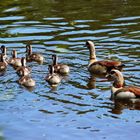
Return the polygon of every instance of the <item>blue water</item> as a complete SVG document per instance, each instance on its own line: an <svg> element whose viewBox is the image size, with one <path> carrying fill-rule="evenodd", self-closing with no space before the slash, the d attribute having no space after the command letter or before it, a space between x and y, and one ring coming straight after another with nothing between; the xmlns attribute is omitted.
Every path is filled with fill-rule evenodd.
<svg viewBox="0 0 140 140"><path fill-rule="evenodd" d="M0 45L4 44L8 50L7 54L10 58L12 49L18 50L18 57L25 56L26 44L31 43L33 47L33 51L44 54L45 60L42 66L34 62L26 64L32 68L32 76L36 81L36 85L34 89L30 91L17 83L18 77L14 69L9 66L4 76L0 76L0 140L33 140L82 140L100 140L104 139L111 140L139 139L140 108L140 104L128 104L120 103L116 104L110 100L111 91L110 90L111 83L108 81L104 82L98 78L91 80L87 69L89 54L88 50L83 46L87 40L93 40L96 46L96 52L98 60L118 60L123 62L126 66L123 72L125 79L126 85L140 85L140 30L139 26L140 16L139 11L140 5L138 0L112 1L104 0L100 1L92 0L88 1L48 0L25 0L23 1L15 0L0 1ZM52 89L44 79L48 72L48 66L51 62L51 55L56 53L59 57L59 62L70 65L70 74L61 83L56 89Z"/></svg>

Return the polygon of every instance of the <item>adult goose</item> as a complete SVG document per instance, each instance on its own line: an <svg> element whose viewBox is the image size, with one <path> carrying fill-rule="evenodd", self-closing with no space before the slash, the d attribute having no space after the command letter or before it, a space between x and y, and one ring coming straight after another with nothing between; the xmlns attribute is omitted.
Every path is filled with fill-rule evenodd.
<svg viewBox="0 0 140 140"><path fill-rule="evenodd" d="M106 75L110 70L111 72L111 69L115 69L122 70L122 69L124 65L125 64L123 64L119 61L103 61L105 60L101 61L97 61L96 56L95 47L93 42L91 41L87 41L85 46L89 49L90 54L89 56L89 60L88 71L92 74L102 75Z"/></svg>
<svg viewBox="0 0 140 140"><path fill-rule="evenodd" d="M118 70L114 70L116 69L112 70L111 70L110 74L109 74L105 77L108 77L112 79L113 81L111 89L112 94L111 99L132 99L137 98L139 97L140 99L140 87L132 86L124 86L124 78L122 73Z"/></svg>

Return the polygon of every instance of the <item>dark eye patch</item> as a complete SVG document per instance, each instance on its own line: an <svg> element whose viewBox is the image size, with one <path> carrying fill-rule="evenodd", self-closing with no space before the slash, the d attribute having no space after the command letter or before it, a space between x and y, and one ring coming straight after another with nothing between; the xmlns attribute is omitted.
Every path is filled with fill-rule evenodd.
<svg viewBox="0 0 140 140"><path fill-rule="evenodd" d="M110 74L114 74L115 72L116 71L111 71Z"/></svg>

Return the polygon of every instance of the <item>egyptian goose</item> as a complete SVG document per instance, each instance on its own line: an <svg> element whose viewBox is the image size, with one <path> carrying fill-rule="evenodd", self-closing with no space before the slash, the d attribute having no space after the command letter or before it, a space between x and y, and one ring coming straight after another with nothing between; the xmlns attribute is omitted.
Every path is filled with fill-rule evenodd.
<svg viewBox="0 0 140 140"><path fill-rule="evenodd" d="M70 69L68 65L64 64L60 64L56 63L58 62L58 56L54 54L55 55L52 55L53 64L54 70L55 73L59 73L63 75L67 75L69 73Z"/></svg>
<svg viewBox="0 0 140 140"><path fill-rule="evenodd" d="M25 75L23 76L28 75L31 73L31 68L27 67L26 64L26 60L24 56L23 58L22 56L21 61L22 66L21 66L16 69L17 73L19 76L22 76Z"/></svg>
<svg viewBox="0 0 140 140"><path fill-rule="evenodd" d="M5 59L4 54L1 54L0 57L0 72L2 72L6 70L7 69L7 65L8 65Z"/></svg>
<svg viewBox="0 0 140 140"><path fill-rule="evenodd" d="M99 74L103 75L101 74L105 75L112 69L117 69L121 70L123 68L124 64L123 64L119 61L97 61L96 56L94 43L91 41L87 41L85 46L89 49L90 54L89 61L88 70L91 74L95 74L99 75L97 74L101 75Z"/></svg>
<svg viewBox="0 0 140 140"><path fill-rule="evenodd" d="M12 52L12 58L9 59L8 63L12 65L12 66L16 68L17 67L18 67L22 66L21 59L22 58L17 58L17 52L18 51L14 50Z"/></svg>
<svg viewBox="0 0 140 140"><path fill-rule="evenodd" d="M111 70L110 74L109 74L105 77L108 77L112 79L113 80L112 89L111 87L112 94L111 98L114 99L130 99L140 97L140 87L132 86L126 86L125 88L124 83L124 78L122 73L118 70L114 70L116 69L112 70Z"/></svg>
<svg viewBox="0 0 140 140"><path fill-rule="evenodd" d="M56 73L54 73L54 67L51 65L49 65L48 70L49 70L49 74L45 77L45 80L52 86L56 86L60 83L62 79L60 75Z"/></svg>
<svg viewBox="0 0 140 140"><path fill-rule="evenodd" d="M32 46L30 45L26 45L26 53L27 51L26 59L28 62L35 61L39 63L40 64L42 64L44 60L44 58L42 54L32 52Z"/></svg>
<svg viewBox="0 0 140 140"><path fill-rule="evenodd" d="M36 83L29 75L26 75L25 71L23 71L23 75L22 76L18 81L18 83L26 87L34 87Z"/></svg>

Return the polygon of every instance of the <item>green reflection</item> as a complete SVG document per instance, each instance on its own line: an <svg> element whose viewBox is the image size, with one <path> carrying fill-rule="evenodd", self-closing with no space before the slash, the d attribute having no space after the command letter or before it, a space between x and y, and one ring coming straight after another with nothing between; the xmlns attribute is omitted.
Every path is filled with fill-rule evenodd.
<svg viewBox="0 0 140 140"><path fill-rule="evenodd" d="M3 130L4 129L0 128L0 140L5 140L3 132Z"/></svg>

